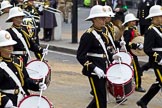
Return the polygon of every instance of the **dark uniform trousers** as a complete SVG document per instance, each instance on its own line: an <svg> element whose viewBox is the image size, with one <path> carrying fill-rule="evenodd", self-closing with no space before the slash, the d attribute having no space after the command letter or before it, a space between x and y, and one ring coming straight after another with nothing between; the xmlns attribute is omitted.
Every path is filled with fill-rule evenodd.
<svg viewBox="0 0 162 108"><path fill-rule="evenodd" d="M89 79L90 84L94 94L93 100L91 102L88 106L87 108L106 108L106 103L107 105L106 100L107 102L106 95L106 87L105 89L106 85L106 79L104 78L102 78L99 80L98 76L91 76L93 77L88 77Z"/></svg>
<svg viewBox="0 0 162 108"><path fill-rule="evenodd" d="M134 75L134 79L136 84L136 88L142 87L141 86L141 78L142 74L140 66L138 59L138 57L134 55L133 56L133 61Z"/></svg>
<svg viewBox="0 0 162 108"><path fill-rule="evenodd" d="M147 92L141 99L141 101L145 103L147 105L152 98L158 93L161 88L162 90L162 66L160 66L156 64L152 67L154 67L154 71L157 79L157 82L153 83L150 88Z"/></svg>

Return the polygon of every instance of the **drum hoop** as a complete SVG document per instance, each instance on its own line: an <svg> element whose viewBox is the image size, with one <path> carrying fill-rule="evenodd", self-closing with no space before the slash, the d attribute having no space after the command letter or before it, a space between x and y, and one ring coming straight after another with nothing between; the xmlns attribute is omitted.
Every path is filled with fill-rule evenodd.
<svg viewBox="0 0 162 108"><path fill-rule="evenodd" d="M42 61L42 62L46 64L48 68L48 72L46 76L50 75L51 73L51 68L50 67L46 62ZM39 60L31 60L33 61L29 61L26 66L26 67L31 63L35 61L41 61ZM36 80L40 80L44 78L37 79L33 78L32 78L30 79Z"/></svg>
<svg viewBox="0 0 162 108"><path fill-rule="evenodd" d="M124 51L119 51L119 53L122 52L127 54L130 55L131 59L133 59L132 55L128 52ZM118 53L117 51L115 54Z"/></svg>
<svg viewBox="0 0 162 108"><path fill-rule="evenodd" d="M35 94L30 94L32 95L29 95L25 97L19 102L18 107L20 106L23 101L30 97L37 96L39 97L39 95ZM54 106L52 104L46 97L42 96L41 96L44 100L45 99L50 106Z"/></svg>
<svg viewBox="0 0 162 108"><path fill-rule="evenodd" d="M131 78L135 77L134 76L134 71L133 73L134 70L130 67L131 66L125 63L120 63L126 65L131 69L132 73L132 77ZM113 66L117 64L120 64L118 63L113 63L115 64L110 64L110 65L106 70L106 74L107 76L107 71ZM131 79L127 81L128 82L122 83L122 84L126 84L130 81L133 79ZM108 81L112 83L113 83L112 81L108 80L108 77L107 79ZM117 85L121 85L121 84L117 84L115 83Z"/></svg>

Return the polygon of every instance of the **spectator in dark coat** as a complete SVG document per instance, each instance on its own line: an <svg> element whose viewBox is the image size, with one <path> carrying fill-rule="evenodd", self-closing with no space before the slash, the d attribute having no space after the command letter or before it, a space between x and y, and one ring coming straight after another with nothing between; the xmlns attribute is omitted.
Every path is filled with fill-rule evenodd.
<svg viewBox="0 0 162 108"><path fill-rule="evenodd" d="M46 10L45 8L44 10L42 6L40 6L39 9L39 11L42 11L42 15L40 17L40 27L43 28L44 32L43 30L44 34L43 32L44 35L42 39L40 39L47 42L51 40L51 37L53 33L54 29L57 25L55 14ZM56 1L54 0L48 0L50 1L45 1L49 3L49 7L52 8L53 8L55 2L56 4Z"/></svg>

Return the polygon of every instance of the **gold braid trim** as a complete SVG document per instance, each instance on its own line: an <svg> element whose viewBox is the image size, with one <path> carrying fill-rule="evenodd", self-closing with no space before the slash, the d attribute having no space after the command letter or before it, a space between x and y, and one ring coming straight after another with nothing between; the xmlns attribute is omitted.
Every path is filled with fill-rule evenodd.
<svg viewBox="0 0 162 108"><path fill-rule="evenodd" d="M155 52L153 55L153 57L155 57L154 63L155 62L157 62L157 56L160 55Z"/></svg>
<svg viewBox="0 0 162 108"><path fill-rule="evenodd" d="M27 31L21 30L24 35L26 42L29 48L30 48L30 44L28 38L32 38L32 35L30 35L27 33L25 32Z"/></svg>
<svg viewBox="0 0 162 108"><path fill-rule="evenodd" d="M87 68L87 72L89 70L88 67L90 64L92 64L92 62L87 61L84 63L84 67L85 65Z"/></svg>
<svg viewBox="0 0 162 108"><path fill-rule="evenodd" d="M21 85L24 86L24 80L23 67L22 69L23 65L23 63L24 62L20 61L20 64L14 63L14 64L18 71L18 73L20 77Z"/></svg>

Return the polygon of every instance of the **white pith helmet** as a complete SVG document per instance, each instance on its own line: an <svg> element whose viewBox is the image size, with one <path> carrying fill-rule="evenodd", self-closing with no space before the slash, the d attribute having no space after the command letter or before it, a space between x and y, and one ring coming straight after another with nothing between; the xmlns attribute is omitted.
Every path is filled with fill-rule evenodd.
<svg viewBox="0 0 162 108"><path fill-rule="evenodd" d="M0 30L0 47L8 46L17 44L17 42L13 40L9 32L4 30Z"/></svg>
<svg viewBox="0 0 162 108"><path fill-rule="evenodd" d="M20 7L15 7L11 8L9 12L9 16L6 21L7 22L11 22L11 19L15 17L21 16L25 16L24 12L23 11Z"/></svg>
<svg viewBox="0 0 162 108"><path fill-rule="evenodd" d="M151 7L149 11L149 15L144 19L148 19L156 16L162 16L162 6L159 5L155 5Z"/></svg>
<svg viewBox="0 0 162 108"><path fill-rule="evenodd" d="M112 8L110 6L106 5L103 7L105 8L107 13L109 16L110 17L114 17L115 15L115 13L113 13Z"/></svg>
<svg viewBox="0 0 162 108"><path fill-rule="evenodd" d="M127 13L129 14L125 15L124 23L121 25L124 25L129 22L132 21L138 21L139 19L135 17L135 15L131 13Z"/></svg>
<svg viewBox="0 0 162 108"><path fill-rule="evenodd" d="M106 11L106 10L103 6L99 5L96 5L91 8L89 16L84 20L88 21L94 18L99 17L109 17L109 16Z"/></svg>
<svg viewBox="0 0 162 108"><path fill-rule="evenodd" d="M29 0L25 0L22 2L27 2Z"/></svg>
<svg viewBox="0 0 162 108"><path fill-rule="evenodd" d="M12 7L12 6L8 0L3 0L1 4L1 6L0 10L1 10Z"/></svg>

